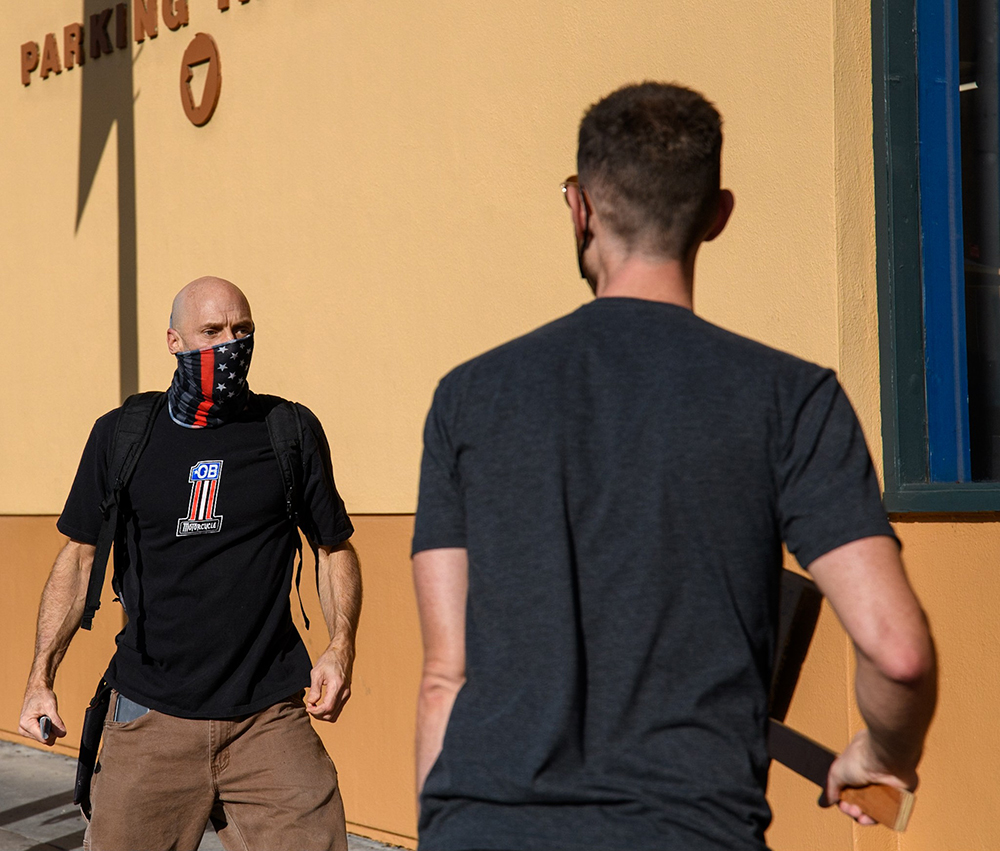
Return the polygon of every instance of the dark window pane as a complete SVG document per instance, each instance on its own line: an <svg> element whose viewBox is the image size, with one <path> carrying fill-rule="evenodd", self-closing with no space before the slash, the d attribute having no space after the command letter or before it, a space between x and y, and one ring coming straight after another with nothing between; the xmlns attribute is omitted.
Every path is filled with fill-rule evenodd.
<svg viewBox="0 0 1000 851"><path fill-rule="evenodd" d="M1000 480L1000 164L1000 131L997 0L959 0L959 39L962 171L962 207L964 244L970 431L973 478L977 480Z"/></svg>

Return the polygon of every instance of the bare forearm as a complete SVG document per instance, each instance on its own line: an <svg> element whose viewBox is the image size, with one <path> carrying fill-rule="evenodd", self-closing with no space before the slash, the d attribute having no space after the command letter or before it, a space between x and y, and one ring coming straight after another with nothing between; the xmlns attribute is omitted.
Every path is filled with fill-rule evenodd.
<svg viewBox="0 0 1000 851"><path fill-rule="evenodd" d="M59 553L43 592L39 607L34 658L28 683L51 688L58 668L73 637L80 625L82 617L93 556L93 548L71 542Z"/></svg>
<svg viewBox="0 0 1000 851"><path fill-rule="evenodd" d="M311 684L306 697L306 710L316 719L335 723L350 696L355 649L355 639L361 607L361 586L360 567L355 550L348 541L333 549L324 546L319 549L318 577L320 602L330 637L330 642L311 670Z"/></svg>
<svg viewBox="0 0 1000 851"><path fill-rule="evenodd" d="M808 568L822 591L827 597L853 641L857 657L856 692L859 706L868 727L863 749L864 759L854 760L844 774L854 781L865 781L871 772L916 780L915 770L936 702L937 676L934 647L927 619L906 575L895 539L886 536L875 536L850 542L816 559Z"/></svg>
<svg viewBox="0 0 1000 851"><path fill-rule="evenodd" d="M359 560L355 549L348 541L339 548L322 554L320 565L320 602L330 637L329 648L349 653L353 659L355 638L359 621L362 602L362 585Z"/></svg>
<svg viewBox="0 0 1000 851"><path fill-rule="evenodd" d="M421 683L417 711L416 760L416 783L418 797L422 790L428 774L442 749L444 736L453 706L462 683L448 681L425 674Z"/></svg>
<svg viewBox="0 0 1000 851"><path fill-rule="evenodd" d="M888 770L896 772L914 770L919 762L925 737L935 710L937 695L937 669L932 642L928 651L929 663L912 677L892 678L882 671L862 653L857 654L856 692L859 707L869 730L872 747L877 758Z"/></svg>
<svg viewBox="0 0 1000 851"><path fill-rule="evenodd" d="M468 554L464 548L442 548L417 552L413 559L413 573L424 646L423 670L417 709L416 764L416 782L418 795L422 791L426 778L442 749L445 732L457 694L465 682L465 614L468 586Z"/></svg>

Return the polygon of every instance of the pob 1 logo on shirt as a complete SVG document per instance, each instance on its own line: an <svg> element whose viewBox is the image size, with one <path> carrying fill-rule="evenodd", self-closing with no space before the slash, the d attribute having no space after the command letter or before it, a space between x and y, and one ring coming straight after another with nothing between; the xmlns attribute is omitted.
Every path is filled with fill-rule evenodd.
<svg viewBox="0 0 1000 851"><path fill-rule="evenodd" d="M184 517L178 519L176 536L185 536L216 533L221 530L223 516L215 514L216 503L222 472L223 460L213 460L211 461L200 461L191 467L189 475L191 490L188 511Z"/></svg>

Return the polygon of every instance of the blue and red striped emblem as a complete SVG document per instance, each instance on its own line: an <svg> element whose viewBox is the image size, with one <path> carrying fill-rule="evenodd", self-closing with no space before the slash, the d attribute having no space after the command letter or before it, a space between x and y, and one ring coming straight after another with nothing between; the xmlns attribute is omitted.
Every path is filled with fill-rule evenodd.
<svg viewBox="0 0 1000 851"><path fill-rule="evenodd" d="M217 533L221 530L223 517L216 514L216 503L222 474L223 460L201 461L191 467L189 475L191 490L187 514L178 520L177 536L182 536Z"/></svg>

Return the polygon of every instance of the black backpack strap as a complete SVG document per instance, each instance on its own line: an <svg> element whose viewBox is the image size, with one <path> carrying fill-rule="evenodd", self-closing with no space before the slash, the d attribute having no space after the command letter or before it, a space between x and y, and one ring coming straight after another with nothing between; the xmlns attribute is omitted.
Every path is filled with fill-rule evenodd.
<svg viewBox="0 0 1000 851"><path fill-rule="evenodd" d="M123 403L112 444L108 469L108 491L99 508L104 518L99 534L89 580L81 627L90 630L94 617L100 606L100 599L111 549L116 538L121 512L121 499L134 471L139 458L147 443L155 420L166 399L166 394L160 390L131 396ZM116 557L116 565L124 562Z"/></svg>
<svg viewBox="0 0 1000 851"><path fill-rule="evenodd" d="M303 456L303 427L299 409L296 404L277 397L257 396L268 409L265 419L269 435L281 472L285 495L287 516L294 527L302 527L310 547L318 564L318 550L314 542L315 536L310 529L304 528L305 519L299 511L303 484L304 461ZM296 545L298 560L295 578L296 591L306 630L311 625L303 605L300 588L303 557L301 541L297 534ZM317 571L317 591L319 581Z"/></svg>

